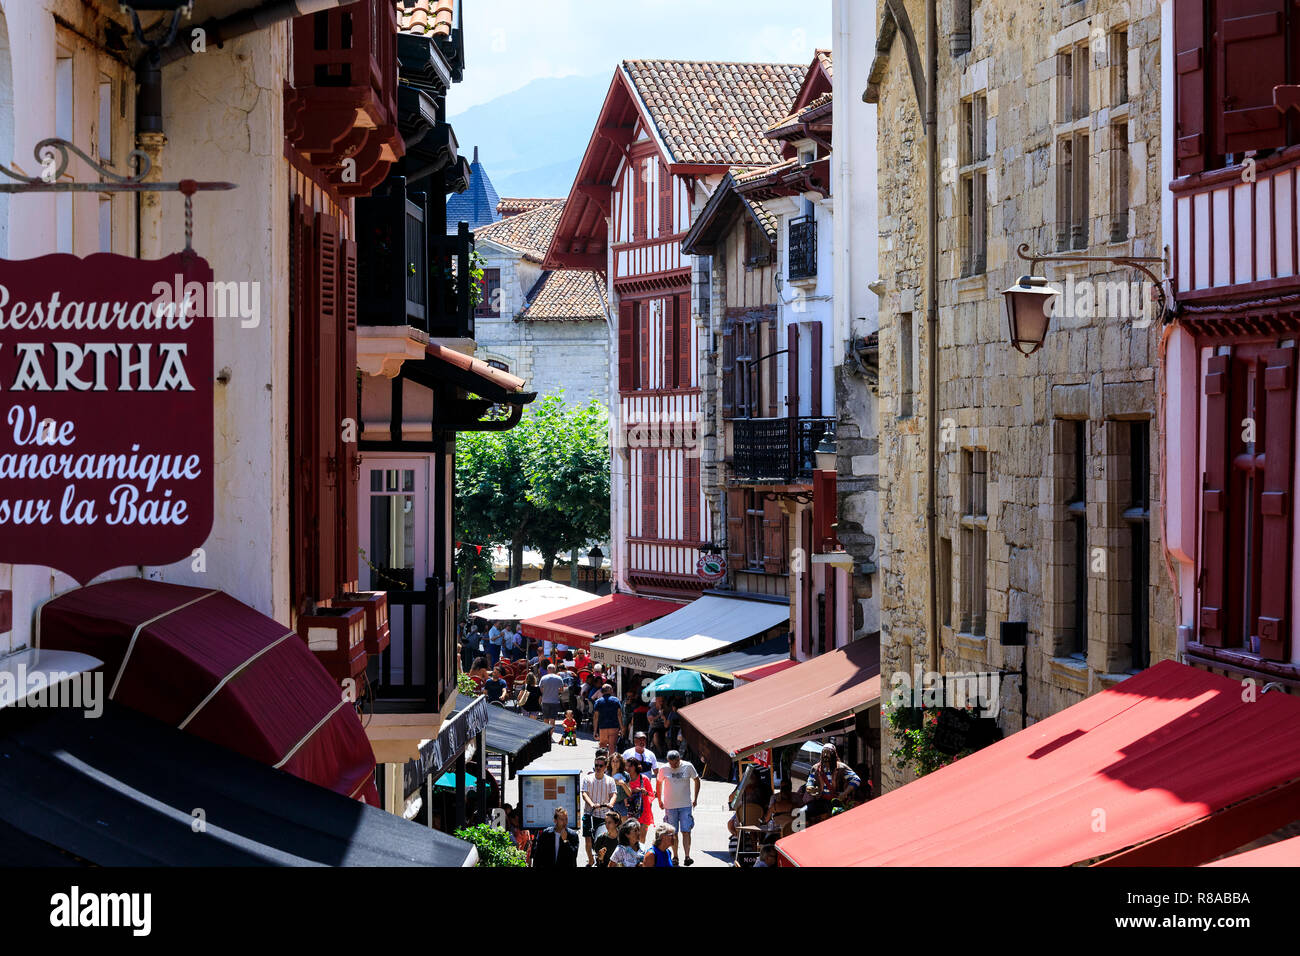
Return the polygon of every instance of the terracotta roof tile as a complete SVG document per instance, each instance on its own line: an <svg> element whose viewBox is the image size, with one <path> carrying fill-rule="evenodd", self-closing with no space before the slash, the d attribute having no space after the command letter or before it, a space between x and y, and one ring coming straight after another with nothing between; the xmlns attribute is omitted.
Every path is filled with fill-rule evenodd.
<svg viewBox="0 0 1300 956"><path fill-rule="evenodd" d="M607 316L608 303L604 278L601 273L582 270L558 270L545 273L529 293L527 306L517 315L517 321L589 321L604 320Z"/></svg>
<svg viewBox="0 0 1300 956"><path fill-rule="evenodd" d="M397 0L398 31L417 35L438 36L450 36L454 20L455 0Z"/></svg>
<svg viewBox="0 0 1300 956"><path fill-rule="evenodd" d="M520 252L526 257L539 262L544 258L565 205L565 200L551 200L546 204L528 211L508 216L494 223L482 226L474 231L475 240L487 239Z"/></svg>
<svg viewBox="0 0 1300 956"><path fill-rule="evenodd" d="M786 115L766 129L765 134L770 137L779 134L803 120L808 114L823 107L832 102L833 93L827 92L810 101L806 106L795 112Z"/></svg>
<svg viewBox="0 0 1300 956"><path fill-rule="evenodd" d="M815 52L817 59L820 60L829 77L833 77L833 57L831 49L817 49Z"/></svg>
<svg viewBox="0 0 1300 956"><path fill-rule="evenodd" d="M763 138L764 130L786 113L797 95L807 71L807 65L668 61L664 60L627 60L622 65L674 160L680 163L765 165L781 159L781 144Z"/></svg>
<svg viewBox="0 0 1300 956"><path fill-rule="evenodd" d="M561 198L526 198L506 197L499 200L496 209L504 218L539 208L546 205L566 201Z"/></svg>

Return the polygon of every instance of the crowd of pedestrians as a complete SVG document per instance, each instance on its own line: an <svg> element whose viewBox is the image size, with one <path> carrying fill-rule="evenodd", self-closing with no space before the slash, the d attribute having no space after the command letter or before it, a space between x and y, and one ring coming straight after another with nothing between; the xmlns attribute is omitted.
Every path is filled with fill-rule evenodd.
<svg viewBox="0 0 1300 956"><path fill-rule="evenodd" d="M656 867L692 865L691 838L701 782L695 767L675 750L668 752L662 765L646 744L646 734L637 733L634 745L623 752L597 749L591 770L581 778L582 817L579 830L571 828L566 809L556 807L552 824L527 843L529 866L545 868L576 868L583 856L587 867ZM662 817L656 823L655 806ZM518 832L517 817L511 832Z"/></svg>

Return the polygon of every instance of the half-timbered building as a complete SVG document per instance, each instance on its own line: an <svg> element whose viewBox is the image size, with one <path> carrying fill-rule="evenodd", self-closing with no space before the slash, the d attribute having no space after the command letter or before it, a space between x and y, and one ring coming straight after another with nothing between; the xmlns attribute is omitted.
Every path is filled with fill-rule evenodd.
<svg viewBox="0 0 1300 956"><path fill-rule="evenodd" d="M620 589L679 596L697 594L707 585L696 570L713 518L713 506L701 492L701 354L711 349L692 310L692 284L702 280L702 267L682 252L681 242L695 215L733 165L762 166L781 160L780 146L762 136L767 127L785 115L805 76L803 66L645 60L628 60L617 68L546 259L546 267L605 270L618 331L614 363L619 399L612 415L615 453L612 478L613 571Z"/></svg>
<svg viewBox="0 0 1300 956"><path fill-rule="evenodd" d="M1281 0L1174 0L1165 4L1173 26L1163 34L1165 151L1161 179L1170 184L1165 195L1164 230L1172 245L1172 291L1179 304L1163 341L1167 518L1167 550L1179 584L1180 647L1190 661L1219 672L1275 683L1294 693L1300 685L1300 645L1295 614L1297 525L1293 518L1296 475L1297 340L1300 329L1300 85L1300 11Z"/></svg>

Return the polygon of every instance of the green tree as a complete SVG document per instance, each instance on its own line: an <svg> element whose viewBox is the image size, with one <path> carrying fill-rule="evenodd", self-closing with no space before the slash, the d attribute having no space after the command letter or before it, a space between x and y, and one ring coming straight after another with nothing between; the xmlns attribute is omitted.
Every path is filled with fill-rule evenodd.
<svg viewBox="0 0 1300 956"><path fill-rule="evenodd" d="M547 396L513 428L503 432L470 432L458 437L456 460L456 537L469 543L508 546L511 554L511 586L518 585L524 547L533 547L544 555L543 577L551 577L555 556L606 538L609 532L610 453L607 412L595 401L578 407L566 405L561 394ZM460 569L463 575L481 576L488 552L478 556L475 548L462 548Z"/></svg>

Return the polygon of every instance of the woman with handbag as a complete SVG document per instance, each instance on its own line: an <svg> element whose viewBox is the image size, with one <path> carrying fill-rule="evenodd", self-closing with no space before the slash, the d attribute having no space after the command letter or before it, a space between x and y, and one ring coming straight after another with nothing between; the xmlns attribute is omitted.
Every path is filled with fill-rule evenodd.
<svg viewBox="0 0 1300 956"><path fill-rule="evenodd" d="M627 782L622 788L625 792L623 799L627 807L627 818L638 820L645 827L654 826L654 820L652 806L654 798L654 786L648 775L642 771L643 763L635 758L627 758L624 763Z"/></svg>

